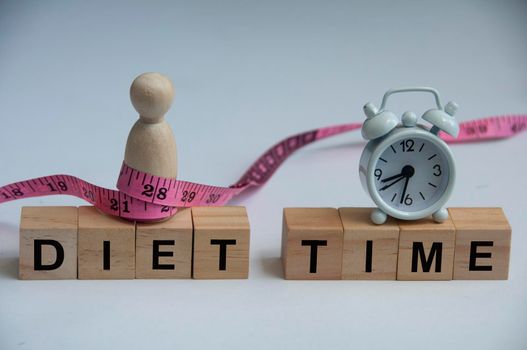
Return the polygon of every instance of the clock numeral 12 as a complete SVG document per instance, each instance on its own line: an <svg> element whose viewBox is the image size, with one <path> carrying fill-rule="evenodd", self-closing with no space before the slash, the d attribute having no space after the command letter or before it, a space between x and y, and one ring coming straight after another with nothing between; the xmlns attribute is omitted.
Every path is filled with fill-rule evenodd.
<svg viewBox="0 0 527 350"><path fill-rule="evenodd" d="M406 139L408 140L402 140L400 143L403 152L414 152L414 140L410 139Z"/></svg>

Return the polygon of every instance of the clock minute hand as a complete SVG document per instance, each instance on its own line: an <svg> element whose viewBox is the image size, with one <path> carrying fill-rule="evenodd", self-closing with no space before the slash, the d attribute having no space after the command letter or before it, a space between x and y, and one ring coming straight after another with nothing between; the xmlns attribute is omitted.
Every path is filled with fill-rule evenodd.
<svg viewBox="0 0 527 350"><path fill-rule="evenodd" d="M397 183L403 179L407 177L402 176L400 177L391 183L379 189L379 191L381 191L385 190L390 187Z"/></svg>
<svg viewBox="0 0 527 350"><path fill-rule="evenodd" d="M400 201L401 205L403 203L407 188L409 182L410 176L405 176L406 179L403 190Z"/></svg>

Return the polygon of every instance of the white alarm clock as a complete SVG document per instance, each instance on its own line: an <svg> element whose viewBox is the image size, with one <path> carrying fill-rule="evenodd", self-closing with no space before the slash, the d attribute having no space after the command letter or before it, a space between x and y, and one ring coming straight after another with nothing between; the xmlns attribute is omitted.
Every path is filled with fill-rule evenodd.
<svg viewBox="0 0 527 350"><path fill-rule="evenodd" d="M453 117L458 107L455 102L449 102L442 108L438 91L424 86L389 90L385 94L379 109L369 102L363 107L367 118L362 127L362 136L369 141L362 154L360 161L359 172L362 185L378 207L371 213L371 220L376 224L383 224L389 215L395 218L405 220L416 220L432 215L436 222L442 222L448 218L448 211L443 207L451 195L455 180L455 163L449 147L438 135L441 130L456 138L459 132L459 126ZM417 117L412 111L405 112L400 120L393 112L385 109L389 95L402 92L429 92L435 96L436 107L425 112L421 118L433 125L430 129L417 123Z"/></svg>

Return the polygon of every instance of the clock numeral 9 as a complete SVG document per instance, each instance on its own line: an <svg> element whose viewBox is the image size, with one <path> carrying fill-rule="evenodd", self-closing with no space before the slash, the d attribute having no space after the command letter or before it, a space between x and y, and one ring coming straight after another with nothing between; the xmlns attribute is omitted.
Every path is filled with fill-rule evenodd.
<svg viewBox="0 0 527 350"><path fill-rule="evenodd" d="M439 164L435 164L433 167L433 169L437 170L432 174L435 176L440 176L442 173L441 168Z"/></svg>
<svg viewBox="0 0 527 350"><path fill-rule="evenodd" d="M402 140L400 143L400 144L402 147L402 151L405 152L414 152L414 148L413 150L414 144L414 140L410 139L406 139L408 140Z"/></svg>
<svg viewBox="0 0 527 350"><path fill-rule="evenodd" d="M376 180L380 180L380 179L382 175L382 170L380 169L375 169L374 174L374 176L378 179Z"/></svg>
<svg viewBox="0 0 527 350"><path fill-rule="evenodd" d="M408 206L412 205L413 203L413 199L409 196L411 195L407 194L404 200L404 204Z"/></svg>

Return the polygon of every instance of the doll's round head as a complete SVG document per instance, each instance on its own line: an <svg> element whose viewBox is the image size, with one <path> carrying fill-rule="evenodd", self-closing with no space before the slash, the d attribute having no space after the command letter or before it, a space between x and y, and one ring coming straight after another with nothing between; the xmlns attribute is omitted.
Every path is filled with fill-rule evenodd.
<svg viewBox="0 0 527 350"><path fill-rule="evenodd" d="M162 121L164 116L171 106L175 93L174 88L170 80L166 77L158 73L145 73L138 76L133 82L130 89L130 96L132 104L139 114L142 121L148 123L158 123Z"/></svg>

